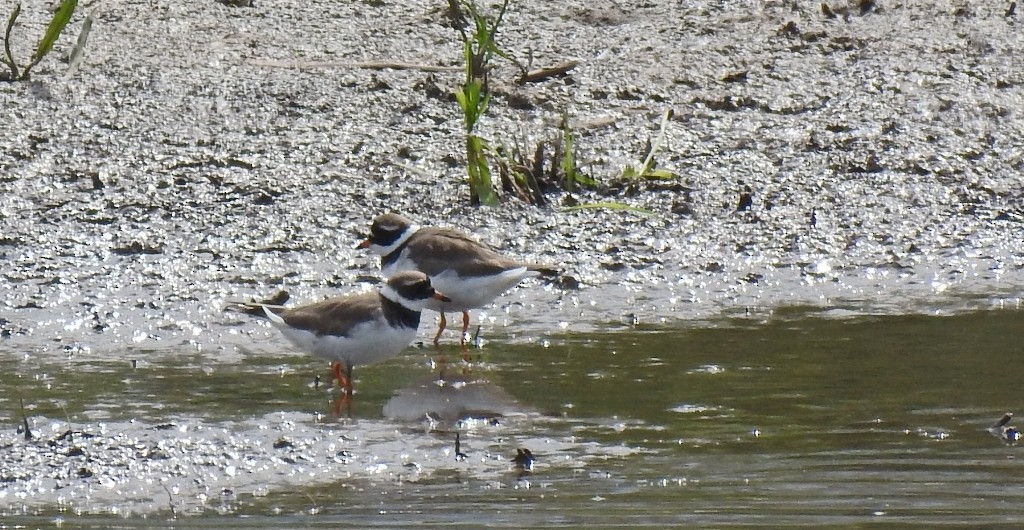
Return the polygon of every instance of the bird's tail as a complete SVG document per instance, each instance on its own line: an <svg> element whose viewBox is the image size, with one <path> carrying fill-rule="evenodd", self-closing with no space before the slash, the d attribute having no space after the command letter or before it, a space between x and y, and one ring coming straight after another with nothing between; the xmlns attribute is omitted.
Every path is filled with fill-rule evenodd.
<svg viewBox="0 0 1024 530"><path fill-rule="evenodd" d="M283 304L290 298L289 292L281 290L270 298L263 301L233 301L228 303L225 307L225 311L234 311L262 318L268 318L267 310L273 311L275 309L283 308Z"/></svg>

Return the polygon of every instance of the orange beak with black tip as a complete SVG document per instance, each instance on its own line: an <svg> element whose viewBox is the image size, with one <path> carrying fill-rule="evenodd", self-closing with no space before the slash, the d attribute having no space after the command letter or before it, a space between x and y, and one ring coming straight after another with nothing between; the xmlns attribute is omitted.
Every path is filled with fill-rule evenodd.
<svg viewBox="0 0 1024 530"><path fill-rule="evenodd" d="M445 302L451 302L451 300L449 297L445 296L440 292L439 291L435 291L433 298L440 301Z"/></svg>
<svg viewBox="0 0 1024 530"><path fill-rule="evenodd" d="M364 249L370 247L372 243L370 239L368 237L367 239L358 244L355 248L358 249Z"/></svg>

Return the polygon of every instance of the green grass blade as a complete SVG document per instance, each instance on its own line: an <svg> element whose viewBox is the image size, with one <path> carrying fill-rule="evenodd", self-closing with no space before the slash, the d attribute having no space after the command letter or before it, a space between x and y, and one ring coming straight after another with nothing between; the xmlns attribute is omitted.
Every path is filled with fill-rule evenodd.
<svg viewBox="0 0 1024 530"><path fill-rule="evenodd" d="M498 18L493 23L478 10L473 0L461 0L462 9L472 20L473 27L471 32L459 30L464 42L463 57L466 77L462 86L456 93L456 100L463 113L465 128L467 136L466 141L467 169L471 204L498 205L499 199L492 181L490 163L494 153L484 139L474 134L475 127L487 111L490 101L490 95L487 85L487 77L490 59L497 48L495 38L509 0L505 0Z"/></svg>
<svg viewBox="0 0 1024 530"><path fill-rule="evenodd" d="M617 211L624 211L638 214L646 216L657 216L657 213L653 211L641 208L630 206L622 203L614 202L598 202L566 207L563 208L564 211L591 209L607 209Z"/></svg>
<svg viewBox="0 0 1024 530"><path fill-rule="evenodd" d="M574 155L574 139L571 130L568 125L568 117L563 113L562 120L562 159L560 164L567 186L567 191L572 194L577 178L577 173Z"/></svg>
<svg viewBox="0 0 1024 530"><path fill-rule="evenodd" d="M469 108L469 97L465 89L455 91L455 95L457 103L464 112L468 114Z"/></svg>
<svg viewBox="0 0 1024 530"><path fill-rule="evenodd" d="M495 206L500 202L494 190L487 155L488 146L485 140L475 135L468 135L467 140L467 169L471 194L471 198L475 200L480 204L490 206Z"/></svg>
<svg viewBox="0 0 1024 530"><path fill-rule="evenodd" d="M17 79L19 75L17 64L14 59L10 46L12 30L21 11L21 3L15 5L15 7L10 16L5 30L4 43L4 49L6 57L3 61L11 70L11 79Z"/></svg>
<svg viewBox="0 0 1024 530"><path fill-rule="evenodd" d="M52 49L59 36L70 21L79 0L63 0L51 20L43 37L40 41L33 56L31 66L39 63Z"/></svg>
<svg viewBox="0 0 1024 530"><path fill-rule="evenodd" d="M69 65L64 77L70 77L74 75L84 57L84 52L93 21L93 12L90 12L86 17L83 23L82 28L75 45L70 54Z"/></svg>
<svg viewBox="0 0 1024 530"><path fill-rule="evenodd" d="M653 168L654 158L657 152L659 151L664 140L669 120L670 120L673 114L672 109L669 109L664 112L660 125L659 133L651 147L650 151L642 164L641 176L648 176Z"/></svg>
<svg viewBox="0 0 1024 530"><path fill-rule="evenodd" d="M644 174L644 178L655 180L668 180L673 179L677 176L673 172L663 169L656 169L650 170Z"/></svg>
<svg viewBox="0 0 1024 530"><path fill-rule="evenodd" d="M640 177L642 173L631 165L627 165L622 171L621 178L628 180L632 180Z"/></svg>

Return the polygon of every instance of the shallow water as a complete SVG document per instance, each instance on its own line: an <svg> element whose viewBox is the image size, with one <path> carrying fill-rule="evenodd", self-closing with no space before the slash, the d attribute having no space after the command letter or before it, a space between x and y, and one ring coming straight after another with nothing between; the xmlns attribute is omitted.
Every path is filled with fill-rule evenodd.
<svg viewBox="0 0 1024 530"><path fill-rule="evenodd" d="M357 372L357 394L351 408L335 417L329 394L311 384L326 368L303 357L245 356L241 362L212 363L203 357L165 355L131 365L146 352L126 352L125 362L53 361L3 352L8 368L0 374L2 402L4 481L0 483L0 511L11 524L117 525L164 524L176 516L175 526L409 526L457 523L515 527L573 525L812 525L877 523L988 524L1024 521L1024 491L1019 486L1018 450L987 429L1019 404L1020 312L1004 310L936 317L921 316L826 319L797 309L778 311L762 320L736 319L694 329L637 327L600 333L570 333L536 342L490 340L471 367L450 361L441 386L424 350ZM54 492L40 481L27 494L10 461L27 447L51 450L42 475L62 466L91 469L93 475L65 477ZM133 457L166 466L138 468L138 476L122 481L102 467L120 438L147 450ZM37 439L28 443L12 431L21 420L17 395L23 396ZM537 459L531 472L512 463L518 448L528 448ZM466 414L499 419L450 424L449 419ZM464 459L455 458L454 430L458 430ZM59 439L69 429L79 438Z"/></svg>

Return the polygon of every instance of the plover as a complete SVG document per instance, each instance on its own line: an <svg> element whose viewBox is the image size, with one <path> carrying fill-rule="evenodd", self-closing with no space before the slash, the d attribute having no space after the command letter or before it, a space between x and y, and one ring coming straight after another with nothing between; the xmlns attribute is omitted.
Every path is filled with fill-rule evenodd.
<svg viewBox="0 0 1024 530"><path fill-rule="evenodd" d="M463 326L460 344L465 344L466 333L469 327L469 310L487 305L504 292L518 284L526 277L541 275L558 275L558 270L547 266L522 262L505 257L465 234L454 230L434 227L421 227L402 215L389 213L376 217L372 223L369 237L356 248L367 248L382 257L382 269L386 275L408 270L418 270L428 275L433 285L448 297L448 301L428 300L425 307L441 313L439 328L433 342L436 347L446 325L445 312L461 311L463 315Z"/></svg>
<svg viewBox="0 0 1024 530"><path fill-rule="evenodd" d="M413 271L394 273L379 291L332 298L319 302L292 308L256 302L231 303L228 308L268 319L286 338L303 351L330 361L333 373L349 399L352 395L352 366L374 363L396 356L414 340L420 320L421 311L428 302L447 303L449 299L433 287L429 278L424 273Z"/></svg>

